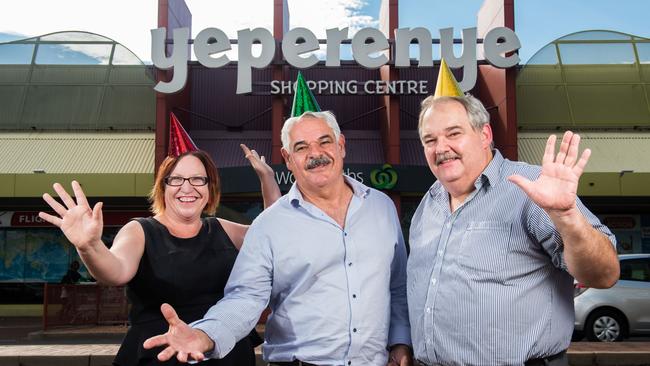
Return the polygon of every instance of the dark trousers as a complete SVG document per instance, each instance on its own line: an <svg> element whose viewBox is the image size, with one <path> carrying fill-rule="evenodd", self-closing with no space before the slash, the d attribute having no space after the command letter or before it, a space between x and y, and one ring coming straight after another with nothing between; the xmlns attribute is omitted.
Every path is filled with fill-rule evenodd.
<svg viewBox="0 0 650 366"><path fill-rule="evenodd" d="M565 350L555 355L544 358L535 359L525 362L524 366L569 366L568 357Z"/></svg>
<svg viewBox="0 0 650 366"><path fill-rule="evenodd" d="M285 362L271 362L267 365L269 366L317 366L317 365L297 360L293 360L295 361Z"/></svg>

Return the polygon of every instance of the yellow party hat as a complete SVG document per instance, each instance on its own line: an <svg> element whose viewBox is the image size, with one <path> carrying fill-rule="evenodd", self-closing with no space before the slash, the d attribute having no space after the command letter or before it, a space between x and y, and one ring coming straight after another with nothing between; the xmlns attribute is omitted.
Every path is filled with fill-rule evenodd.
<svg viewBox="0 0 650 366"><path fill-rule="evenodd" d="M444 59L441 59L441 62L434 95L434 98L445 96L463 96L464 94L462 91L455 78Z"/></svg>

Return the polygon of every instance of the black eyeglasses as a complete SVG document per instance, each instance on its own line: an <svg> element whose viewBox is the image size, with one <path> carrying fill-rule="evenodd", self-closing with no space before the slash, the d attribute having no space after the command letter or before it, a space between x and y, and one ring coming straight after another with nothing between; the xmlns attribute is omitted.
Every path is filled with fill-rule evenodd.
<svg viewBox="0 0 650 366"><path fill-rule="evenodd" d="M206 185L209 181L208 177L202 176L195 176L187 178L182 177L178 176L169 176L164 179L165 183L170 186L182 186L186 180L193 186L202 186Z"/></svg>

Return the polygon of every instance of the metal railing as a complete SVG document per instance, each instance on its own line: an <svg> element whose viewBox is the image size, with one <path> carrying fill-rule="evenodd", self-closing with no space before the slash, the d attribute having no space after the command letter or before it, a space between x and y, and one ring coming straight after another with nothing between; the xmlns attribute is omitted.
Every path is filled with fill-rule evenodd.
<svg viewBox="0 0 650 366"><path fill-rule="evenodd" d="M90 284L45 284L44 291L43 318L43 330L53 326L74 325L100 325L127 324L129 307L124 286L116 287L103 286L92 283Z"/></svg>

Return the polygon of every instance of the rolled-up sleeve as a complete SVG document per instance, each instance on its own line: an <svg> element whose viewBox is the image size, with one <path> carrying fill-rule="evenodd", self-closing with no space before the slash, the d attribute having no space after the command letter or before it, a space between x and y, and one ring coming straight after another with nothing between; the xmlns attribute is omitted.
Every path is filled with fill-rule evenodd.
<svg viewBox="0 0 650 366"><path fill-rule="evenodd" d="M547 253L551 257L553 265L558 268L566 271L568 270L564 256L564 243L562 238L548 215L542 208L531 202L530 207L527 214L528 230ZM614 248L616 248L616 239L613 233L583 204L579 198L576 198L576 207L584 216L592 227L606 236Z"/></svg>

